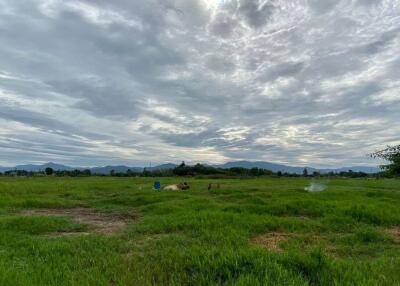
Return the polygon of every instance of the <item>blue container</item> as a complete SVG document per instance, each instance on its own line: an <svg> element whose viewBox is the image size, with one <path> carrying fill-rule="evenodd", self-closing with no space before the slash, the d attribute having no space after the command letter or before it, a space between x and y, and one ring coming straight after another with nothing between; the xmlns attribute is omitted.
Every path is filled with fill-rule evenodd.
<svg viewBox="0 0 400 286"><path fill-rule="evenodd" d="M155 181L157 182L154 182L153 189L158 190L162 189L161 188L161 183L159 181Z"/></svg>

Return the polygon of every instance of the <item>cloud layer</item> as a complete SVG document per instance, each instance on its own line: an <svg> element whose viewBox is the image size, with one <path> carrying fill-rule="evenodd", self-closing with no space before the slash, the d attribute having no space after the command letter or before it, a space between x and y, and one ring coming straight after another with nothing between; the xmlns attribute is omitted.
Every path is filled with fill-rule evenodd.
<svg viewBox="0 0 400 286"><path fill-rule="evenodd" d="M400 0L325 0L150 0L146 1L130 0L0 0L0 165L54 161L74 165L119 164L144 165L150 162L180 161L220 162L237 159L264 160L300 165L331 166L375 163L365 155L380 147L400 142L400 52Z"/></svg>

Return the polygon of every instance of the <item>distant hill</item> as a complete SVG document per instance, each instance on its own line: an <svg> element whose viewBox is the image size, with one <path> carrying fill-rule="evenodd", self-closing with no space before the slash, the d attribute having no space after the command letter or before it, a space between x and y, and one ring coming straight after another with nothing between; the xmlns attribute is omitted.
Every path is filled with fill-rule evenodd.
<svg viewBox="0 0 400 286"><path fill-rule="evenodd" d="M376 167L360 166L344 167L332 169L319 169L311 167L297 167L284 165L261 161L257 161L253 162L249 161L236 161L234 162L228 162L224 164L218 165L214 165L214 167L223 168L223 169L235 167L240 167L248 169L255 168L260 168L270 170L274 172L278 172L278 171L290 173L301 174L303 173L304 168L306 168L309 174L316 171L323 173L327 173L331 172L338 173L343 171L347 171L351 170L355 172L375 173L379 172L379 168Z"/></svg>
<svg viewBox="0 0 400 286"><path fill-rule="evenodd" d="M253 162L247 161L237 161L235 162L230 162L220 165L215 165L213 166L225 169L236 167L247 168L245 169L257 168L266 169L274 172L278 172L278 171L290 173L302 174L305 167L297 167L289 166L278 164L268 162L260 161ZM309 173L310 172L316 171L316 169L308 167L306 167Z"/></svg>
<svg viewBox="0 0 400 286"><path fill-rule="evenodd" d="M146 169L151 171L162 170L166 170L173 169L178 166L177 164L167 163L168 164L164 164L153 167L146 168Z"/></svg>
<svg viewBox="0 0 400 286"><path fill-rule="evenodd" d="M136 172L142 172L144 168L142 167L130 167L122 165L97 167L88 168L86 167L72 167L54 163L50 162L48 163L39 165L29 164L23 165L19 165L12 167L0 167L0 172L5 172L11 170L24 170L30 172L36 172L43 171L48 167L54 170L59 171L71 171L76 169L80 170L89 169L92 173L97 174L109 174L113 169L117 173L125 173L129 170ZM152 167L145 168L150 171L173 169L178 165L169 163L168 164L164 164Z"/></svg>
<svg viewBox="0 0 400 286"><path fill-rule="evenodd" d="M320 169L309 167L290 166L262 161L236 161L232 162L228 162L224 164L214 165L209 165L217 168L228 169L228 168L239 167L248 169L255 168L260 168L270 170L277 173L279 171L289 173L302 174L305 167L310 175L313 171L318 171L322 173L327 173L332 172L336 173L351 170L355 172L375 173L379 172L379 168L366 166L357 166L328 169ZM93 174L108 174L113 170L117 173L126 173L129 169L133 172L142 172L145 167L130 167L123 165L110 166L86 168L82 167L72 167L51 162L41 165L34 165L30 164L26 165L20 165L13 167L0 167L0 172L4 172L10 170L24 170L33 172L44 171L48 166L54 170L64 170L69 171L77 169L81 170L90 169ZM150 171L172 169L179 165L169 163L151 167L147 167L145 168Z"/></svg>
<svg viewBox="0 0 400 286"><path fill-rule="evenodd" d="M8 167L1 167L0 165L0 172L2 173L7 171L11 169Z"/></svg>
<svg viewBox="0 0 400 286"><path fill-rule="evenodd" d="M129 170L131 170L133 172L142 172L143 168L137 167L129 167L122 165L118 165L120 166L109 166L99 167L89 168L93 174L110 174L110 173L113 169L115 173L125 173Z"/></svg>
<svg viewBox="0 0 400 286"><path fill-rule="evenodd" d="M122 165L120 166L112 166L98 167L90 168L91 172L95 174L108 174L113 170L117 173L126 173L129 169L133 172L142 172L144 169L144 167L130 167ZM169 163L168 164L164 164L152 167L146 167L146 170L151 171L162 170L166 170L175 168L178 165Z"/></svg>
<svg viewBox="0 0 400 286"><path fill-rule="evenodd" d="M322 169L318 170L322 173L336 172L334 173L343 172L347 172L350 170L352 170L354 172L362 172L370 174L375 173L377 173L381 171L380 168L376 167L362 166L354 166L350 167L345 167L334 169Z"/></svg>
<svg viewBox="0 0 400 286"><path fill-rule="evenodd" d="M26 165L18 165L14 167L1 167L0 170L4 170L1 172L4 172L8 170L24 170L30 172L36 172L43 171L47 168L51 168L54 170L70 170L77 169L67 166L50 162L45 164L39 165L28 164Z"/></svg>

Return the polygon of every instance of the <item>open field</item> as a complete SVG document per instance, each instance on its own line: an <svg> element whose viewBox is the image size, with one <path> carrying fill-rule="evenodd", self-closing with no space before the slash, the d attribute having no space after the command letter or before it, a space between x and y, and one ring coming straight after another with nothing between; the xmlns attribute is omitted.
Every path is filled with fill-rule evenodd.
<svg viewBox="0 0 400 286"><path fill-rule="evenodd" d="M0 178L0 285L400 285L400 180L333 180L326 182L328 188L325 192L309 193L303 190L311 180L290 178L213 180L221 184L220 188L207 190L209 179L187 179L192 188L188 191L155 192L151 188L153 179L131 178L90 177L86 178ZM180 182L175 178L163 178L161 184Z"/></svg>

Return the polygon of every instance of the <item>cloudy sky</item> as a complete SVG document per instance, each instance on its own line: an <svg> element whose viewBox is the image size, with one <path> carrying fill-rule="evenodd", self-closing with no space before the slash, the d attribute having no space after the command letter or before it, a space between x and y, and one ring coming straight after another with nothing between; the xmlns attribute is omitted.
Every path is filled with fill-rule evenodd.
<svg viewBox="0 0 400 286"><path fill-rule="evenodd" d="M383 146L400 143L400 0L118 0L0 0L0 165L54 161L75 166L87 166L113 164L145 165L163 162L222 162L241 159L270 161L295 165L338 166L377 163L365 155Z"/></svg>

